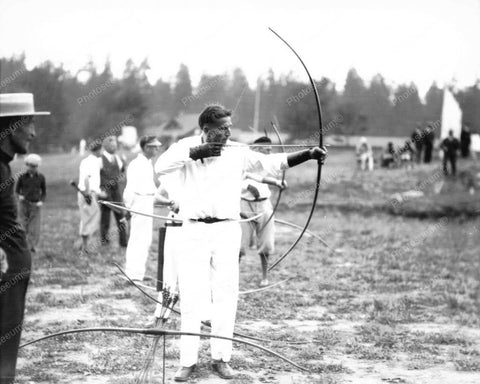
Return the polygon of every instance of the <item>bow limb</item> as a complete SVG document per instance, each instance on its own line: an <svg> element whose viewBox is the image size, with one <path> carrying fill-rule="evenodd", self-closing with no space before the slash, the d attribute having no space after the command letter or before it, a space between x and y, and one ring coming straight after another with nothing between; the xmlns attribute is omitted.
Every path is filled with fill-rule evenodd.
<svg viewBox="0 0 480 384"><path fill-rule="evenodd" d="M283 188L281 188L278 193L277 199L272 211L271 215L262 227L259 232L261 232L268 224L273 218L278 207L280 202L281 197L283 192ZM282 152L285 153L285 149L283 141L277 127L276 126L274 122L271 122L272 128L274 131L278 139L280 144L282 147ZM284 184L286 172L285 173L285 169L282 173L282 185Z"/></svg>
<svg viewBox="0 0 480 384"><path fill-rule="evenodd" d="M313 232L309 230L306 230L305 233L313 237L318 240L329 249L333 252L338 252L337 250L333 248L321 237ZM283 220L279 219L274 219L275 223L276 223L288 226L297 229L302 230L302 227L296 224Z"/></svg>
<svg viewBox="0 0 480 384"><path fill-rule="evenodd" d="M92 332L119 332L131 334L140 334L159 337L162 336L197 336L207 338L213 338L232 341L244 344L261 350L286 362L300 370L309 372L307 368L303 367L279 353L258 344L244 340L217 335L201 333L179 331L159 329L132 328L112 327L94 327L90 328L84 328L68 330L52 334L50 334L23 344L18 348L22 348L47 339L70 334Z"/></svg>
<svg viewBox="0 0 480 384"><path fill-rule="evenodd" d="M126 278L128 282L136 288L144 295L152 301L160 305L165 306L172 312L178 315L181 315L180 311L176 310L172 305L166 305L158 300L154 297L148 293L138 284L129 277L117 263L113 263L124 277ZM244 338L261 342L272 342L272 340L265 339L259 338L234 331L233 335ZM211 329L211 324L206 321L202 321L201 324Z"/></svg>
<svg viewBox="0 0 480 384"><path fill-rule="evenodd" d="M299 236L283 255L278 258L268 269L269 271L276 267L281 261L285 259L300 241L307 229L309 225L314 212L317 199L318 197L321 177L322 163L319 159L317 166L317 173L314 196L312 204L308 218ZM319 147L323 147L323 131L322 114L319 96L315 83L307 67L299 55L287 41L271 28L269 28L271 32L275 34L296 56L302 65L308 77L314 93L317 110L319 130Z"/></svg>
<svg viewBox="0 0 480 384"><path fill-rule="evenodd" d="M255 293L267 290L279 285L280 285L292 279L291 277L286 279L285 279L261 288L253 289L239 292L239 295Z"/></svg>

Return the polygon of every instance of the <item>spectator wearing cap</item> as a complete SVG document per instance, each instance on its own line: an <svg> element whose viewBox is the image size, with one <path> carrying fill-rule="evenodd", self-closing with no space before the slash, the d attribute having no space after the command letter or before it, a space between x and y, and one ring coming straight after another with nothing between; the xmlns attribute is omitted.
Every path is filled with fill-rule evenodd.
<svg viewBox="0 0 480 384"><path fill-rule="evenodd" d="M36 154L29 154L25 159L25 163L27 170L19 176L15 189L19 200L19 220L25 230L30 251L35 253L36 251L40 235L41 217L41 208L46 196L46 183L44 175L38 171L41 161L41 157Z"/></svg>
<svg viewBox="0 0 480 384"><path fill-rule="evenodd" d="M88 148L91 153L81 161L79 168L79 176L78 187L81 192L78 193L77 199L80 212L80 226L79 233L82 239L82 244L80 248L80 252L85 253L89 253L88 245L90 238L100 229L100 209L98 203L98 197L105 197L100 188L100 173L102 150L102 144L96 140L89 144Z"/></svg>
<svg viewBox="0 0 480 384"><path fill-rule="evenodd" d="M135 159L131 161L127 170L127 182L125 190L123 194L123 199L126 206L134 210L152 215L153 211L154 198L156 190L153 161L157 157L161 144L155 136L142 136L139 143L142 150ZM152 239L153 219L150 217L134 214L132 214L131 220L130 235L126 251L126 272L129 277L135 280L143 280L146 268L146 264Z"/></svg>
<svg viewBox="0 0 480 384"><path fill-rule="evenodd" d="M27 93L0 94L0 240L0 384L12 384L15 380L15 374L18 351L22 328L26 294L29 281L31 265L31 255L27 243L25 232L17 220L17 210L14 191L14 181L9 164L16 154L26 154L31 140L35 137L34 117L38 115L49 115L49 112L35 112L33 94Z"/></svg>

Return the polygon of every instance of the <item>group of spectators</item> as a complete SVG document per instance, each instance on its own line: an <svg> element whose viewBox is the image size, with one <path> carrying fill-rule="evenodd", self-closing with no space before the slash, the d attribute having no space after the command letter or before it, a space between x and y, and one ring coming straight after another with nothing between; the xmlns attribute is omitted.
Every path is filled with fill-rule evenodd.
<svg viewBox="0 0 480 384"><path fill-rule="evenodd" d="M406 140L402 146L395 147L390 141L381 156L381 166L388 168L403 166L403 165L413 167L413 163L419 164L422 163L429 164L432 160L432 155L435 137L435 125L429 122L423 130L419 124L416 129L412 134L410 139ZM453 131L449 130L449 135L441 141L440 146L443 165L443 170L445 175L456 175L456 165L457 155L459 150L463 158L467 158L470 156L471 134L469 126L465 125L461 131L460 140L453 135ZM450 171L448 171L448 164L450 164ZM373 163L373 153L371 156Z"/></svg>

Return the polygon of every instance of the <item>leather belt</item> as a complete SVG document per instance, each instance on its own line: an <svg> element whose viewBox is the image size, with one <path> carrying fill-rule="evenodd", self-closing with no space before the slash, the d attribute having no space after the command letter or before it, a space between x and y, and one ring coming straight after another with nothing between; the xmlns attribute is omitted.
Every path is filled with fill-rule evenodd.
<svg viewBox="0 0 480 384"><path fill-rule="evenodd" d="M205 217L207 218L191 219L189 221L198 222L209 224L217 223L220 222L229 220L227 219L221 219L213 217Z"/></svg>
<svg viewBox="0 0 480 384"><path fill-rule="evenodd" d="M249 202L261 202L267 200L267 198L261 198L253 200L243 199L242 197L242 200Z"/></svg>
<svg viewBox="0 0 480 384"><path fill-rule="evenodd" d="M165 227L180 227L182 226L182 222L166 222L165 225Z"/></svg>

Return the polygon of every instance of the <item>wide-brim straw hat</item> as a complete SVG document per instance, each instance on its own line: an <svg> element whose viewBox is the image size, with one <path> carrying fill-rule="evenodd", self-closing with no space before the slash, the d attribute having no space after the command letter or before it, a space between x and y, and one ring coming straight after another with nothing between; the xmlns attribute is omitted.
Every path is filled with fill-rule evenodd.
<svg viewBox="0 0 480 384"><path fill-rule="evenodd" d="M0 94L0 117L21 116L49 115L50 115L50 112L42 111L35 111L34 102L34 98L33 94L29 93L7 93L3 94Z"/></svg>

